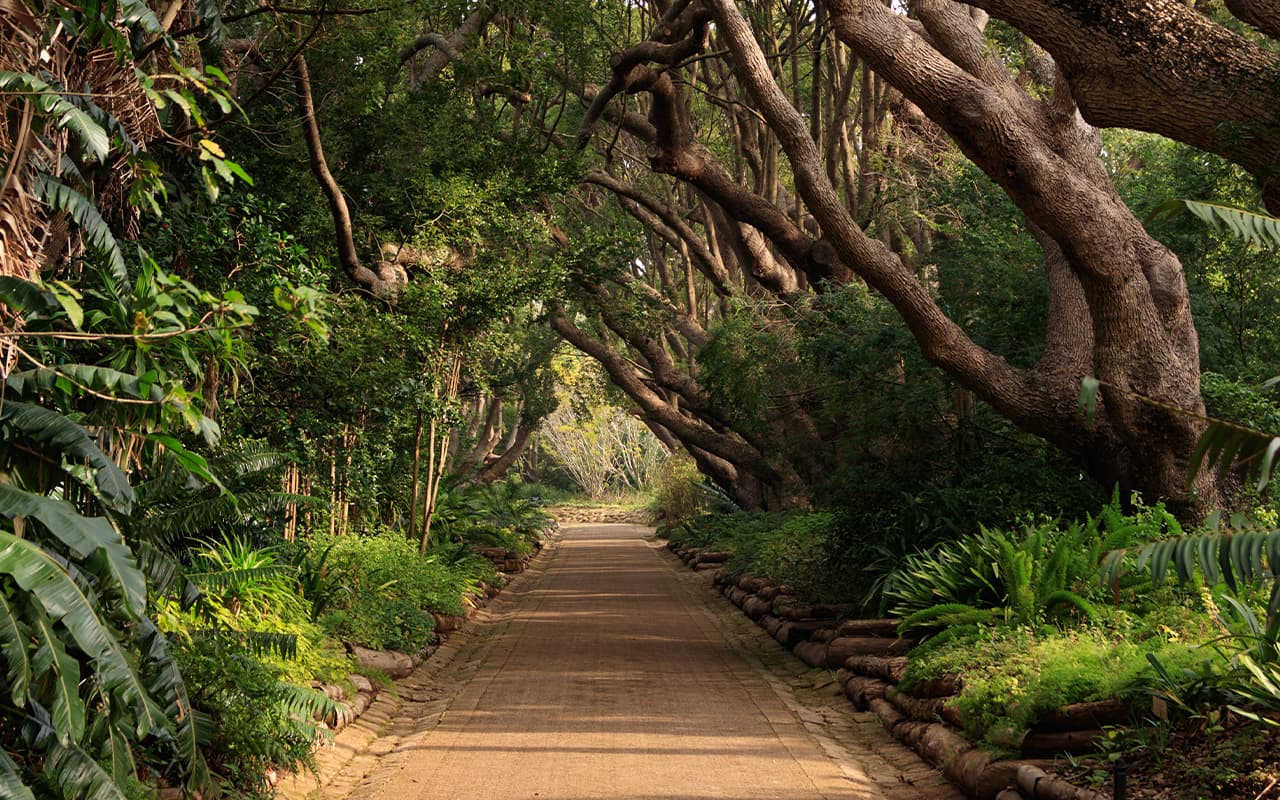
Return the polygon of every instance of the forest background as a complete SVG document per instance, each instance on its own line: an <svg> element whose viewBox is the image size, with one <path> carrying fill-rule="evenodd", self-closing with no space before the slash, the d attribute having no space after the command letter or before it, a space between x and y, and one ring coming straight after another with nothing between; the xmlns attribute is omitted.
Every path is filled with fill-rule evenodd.
<svg viewBox="0 0 1280 800"><path fill-rule="evenodd" d="M293 581L354 545L333 543L353 531L392 561L403 545L434 558L436 593L404 602L448 611L493 575L466 553L481 540L520 549L542 524L521 501L551 489L492 484L507 475L593 492L692 479L666 452L690 458L722 502L747 510L824 510L836 520L815 546L846 559L874 549L887 565L943 542L1036 515L1082 518L1113 496L1164 503L1185 524L1223 507L1275 524L1272 503L1238 475L1189 468L1207 414L1278 432L1280 412L1265 388L1280 356L1274 223L1229 209L1277 210L1277 11L1267 0L1181 3L836 2L359 2L294 6L215 0L66 3L0 0L1 289L5 306L0 624L9 680L0 777L58 793L161 779L196 787L208 779L178 673L202 676L203 704L219 703L213 653L235 647L251 670L286 728L308 704L277 685L278 671L344 671L323 637L395 639L319 588L277 639L240 617L259 580ZM229 741L213 757L220 780L255 791L264 765L302 756L308 732L293 730L291 751L240 764ZM1201 212L1238 230L1187 214L1180 198L1229 207ZM317 649L307 667L285 658L310 637ZM1088 378L1101 381L1089 414L1078 401Z"/></svg>

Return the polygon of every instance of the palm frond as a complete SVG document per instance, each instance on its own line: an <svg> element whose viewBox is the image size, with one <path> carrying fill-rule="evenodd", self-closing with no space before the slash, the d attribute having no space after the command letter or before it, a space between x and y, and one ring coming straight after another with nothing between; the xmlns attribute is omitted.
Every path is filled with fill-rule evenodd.
<svg viewBox="0 0 1280 800"><path fill-rule="evenodd" d="M1272 479L1277 465L1276 457L1280 450L1280 437L1230 422L1215 420L1208 427L1198 441L1191 458L1189 471L1192 476L1202 469L1216 469L1223 476L1234 466L1241 470L1245 479L1254 482L1258 491L1262 491Z"/></svg>
<svg viewBox="0 0 1280 800"><path fill-rule="evenodd" d="M163 402L165 395L163 388L150 381L146 381L135 375L104 367L82 364L67 364L56 367L45 367L11 373L5 383L14 398L34 399L51 392L59 390L69 381L76 387L112 397L147 401L157 403Z"/></svg>
<svg viewBox="0 0 1280 800"><path fill-rule="evenodd" d="M1103 386L1151 406L1192 419L1201 420L1208 425L1199 439L1190 459L1187 480L1189 485L1201 469L1216 469L1224 475L1234 467L1242 470L1246 479L1254 481L1258 491L1263 491L1270 481L1278 464L1277 457L1280 452L1280 436L1250 428L1242 425L1192 412L1125 390L1092 377L1085 377L1082 382L1079 403L1079 408L1091 418L1095 411L1098 393Z"/></svg>
<svg viewBox="0 0 1280 800"><path fill-rule="evenodd" d="M1224 530L1217 532L1160 541L1133 548L1113 551L1104 557L1101 578L1108 585L1116 585L1127 566L1127 559L1132 558L1136 570L1149 570L1155 583L1162 583L1171 570L1181 583L1193 581L1198 567L1208 584L1226 583L1233 591L1243 584L1254 584L1267 580L1274 581L1268 607L1268 615L1273 618L1280 614L1280 583L1275 579L1280 566L1280 530Z"/></svg>
<svg viewBox="0 0 1280 800"><path fill-rule="evenodd" d="M1188 200L1175 200L1204 222L1219 231L1225 229L1238 239L1253 244L1264 247L1273 247L1280 246L1280 219L1268 215L1213 203Z"/></svg>
<svg viewBox="0 0 1280 800"><path fill-rule="evenodd" d="M297 574L297 568L286 564L272 564L263 566L202 572L187 571L186 577L204 590L210 592L216 592L234 588L245 583L265 582L283 578L291 578Z"/></svg>
<svg viewBox="0 0 1280 800"><path fill-rule="evenodd" d="M292 660L297 658L298 650L298 635L267 631L239 631L234 634L249 652L255 655L274 655L286 660Z"/></svg>
<svg viewBox="0 0 1280 800"><path fill-rule="evenodd" d="M88 113L67 99L54 87L33 75L0 70L0 91L16 91L24 93L33 98L39 110L59 128L68 130L75 135L87 154L99 162L105 161L110 151L111 144L109 135Z"/></svg>

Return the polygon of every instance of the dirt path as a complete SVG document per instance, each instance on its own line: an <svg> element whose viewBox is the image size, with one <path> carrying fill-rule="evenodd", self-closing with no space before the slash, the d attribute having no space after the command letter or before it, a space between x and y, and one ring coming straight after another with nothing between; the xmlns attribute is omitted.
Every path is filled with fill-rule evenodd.
<svg viewBox="0 0 1280 800"><path fill-rule="evenodd" d="M644 538L650 531L635 525L573 525L556 547L415 675L402 691L403 706L353 745L362 751L323 792L325 797L437 800L599 799L732 800L870 798L952 800L961 796L906 750L893 743L872 717L853 714L825 671L810 671L710 590L706 577L682 570L674 559Z"/></svg>

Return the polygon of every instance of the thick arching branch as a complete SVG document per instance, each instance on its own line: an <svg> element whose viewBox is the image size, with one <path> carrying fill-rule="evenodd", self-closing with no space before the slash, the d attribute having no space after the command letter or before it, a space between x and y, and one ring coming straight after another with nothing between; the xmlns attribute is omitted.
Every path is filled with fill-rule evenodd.
<svg viewBox="0 0 1280 800"><path fill-rule="evenodd" d="M1080 109L1088 122L1101 127L1126 127L1158 133L1227 158L1248 170L1262 182L1268 209L1280 214L1280 55L1222 27L1181 0L1111 0L1102 3L1079 0L969 0L973 4L1012 24L1047 50L1067 76ZM1280 24L1276 0L1239 0L1228 4L1237 15L1272 36Z"/></svg>
<svg viewBox="0 0 1280 800"><path fill-rule="evenodd" d="M299 110L311 168L328 203L332 217L339 260L344 270L353 281L382 298L391 299L408 279L403 269L390 262L380 262L380 270L375 272L362 264L355 243L351 215L341 188L329 169L324 152L312 94L310 77L305 56L299 54L296 60L296 78L295 83L299 101Z"/></svg>
<svg viewBox="0 0 1280 800"><path fill-rule="evenodd" d="M496 8L490 3L481 3L448 36L433 32L425 32L399 51L396 72L401 69L420 52L429 47L436 47L435 51L428 56L421 65L413 69L411 78L414 85L431 80L450 62L458 60L462 51L477 39L480 33L496 14Z"/></svg>

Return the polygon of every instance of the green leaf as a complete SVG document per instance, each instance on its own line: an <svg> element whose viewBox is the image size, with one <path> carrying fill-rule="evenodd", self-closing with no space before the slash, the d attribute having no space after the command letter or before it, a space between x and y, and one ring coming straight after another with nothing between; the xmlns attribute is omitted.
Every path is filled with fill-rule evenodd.
<svg viewBox="0 0 1280 800"><path fill-rule="evenodd" d="M1182 204L1197 217L1217 230L1227 229L1236 238L1259 246L1268 247L1280 246L1280 219L1271 216L1217 204L1182 199Z"/></svg>
<svg viewBox="0 0 1280 800"><path fill-rule="evenodd" d="M202 456L185 448L177 438L166 434L148 434L145 438L150 441L160 444L179 466L204 481L216 486L225 492L226 488L211 469L206 459Z"/></svg>
<svg viewBox="0 0 1280 800"><path fill-rule="evenodd" d="M1092 377L1085 377L1082 381L1080 394L1078 402L1078 408L1085 413L1087 419L1092 421L1095 415L1096 410L1097 396L1101 385L1099 379Z"/></svg>
<svg viewBox="0 0 1280 800"><path fill-rule="evenodd" d="M93 604L62 565L35 543L0 530L0 573L10 575L21 588L32 595L36 601L53 620L61 622L75 641L78 648L92 659L100 658L115 644L115 640L99 617Z"/></svg>
<svg viewBox="0 0 1280 800"><path fill-rule="evenodd" d="M6 484L0 484L0 514L7 517L22 516L39 520L51 534L68 547L78 560L87 561L120 590L127 610L134 617L140 616L145 612L146 596L145 578L136 565L136 559L119 534L104 517L83 517L69 503L30 493Z"/></svg>
<svg viewBox="0 0 1280 800"><path fill-rule="evenodd" d="M139 626L138 642L143 654L143 663L148 679L148 688L151 696L165 702L164 713L173 726L175 749L181 759L188 792L201 792L210 786L212 781L200 747L202 736L197 713L193 709L186 687L176 663L170 654L168 640L150 620L144 619Z"/></svg>
<svg viewBox="0 0 1280 800"><path fill-rule="evenodd" d="M56 368L46 367L11 373L6 382L11 396L32 400L38 399L41 393L53 391L59 378L69 379L82 389L119 398L160 403L165 399L165 390L154 382L155 374L150 373L139 376L106 367L74 363L60 365Z"/></svg>
<svg viewBox="0 0 1280 800"><path fill-rule="evenodd" d="M65 798L77 800L129 800L120 788L116 785L111 776L91 756L78 746L64 744L50 749L46 756L42 773L42 780Z"/></svg>
<svg viewBox="0 0 1280 800"><path fill-rule="evenodd" d="M9 694L14 705L20 708L27 704L27 694L31 679L31 666L28 658L27 647L28 638L24 631L26 627L18 618L14 606L4 593L0 592L0 657L4 658L6 665L5 676L9 685Z"/></svg>
<svg viewBox="0 0 1280 800"><path fill-rule="evenodd" d="M118 786L125 786L130 779L136 778L137 769L129 738L115 724L109 724L107 731L109 742L110 763L112 780Z"/></svg>
<svg viewBox="0 0 1280 800"><path fill-rule="evenodd" d="M58 740L64 745L79 741L84 735L86 711L83 701L79 695L80 670L79 663L71 656L55 633L50 618L38 615L32 621L31 630L38 644L31 661L34 674L40 677L50 676L49 686L52 693L50 709Z"/></svg>
<svg viewBox="0 0 1280 800"><path fill-rule="evenodd" d="M105 501L121 513L127 514L131 512L135 497L127 478L117 465L100 450L85 429L55 411L38 406L10 400L0 405L0 428L7 428L18 435L61 453L72 460L84 460L94 471L94 480Z"/></svg>
<svg viewBox="0 0 1280 800"><path fill-rule="evenodd" d="M55 312L61 307L53 293L38 284L8 275L2 275L0 279L0 302L7 306L12 310L25 313L36 313L47 315Z"/></svg>
<svg viewBox="0 0 1280 800"><path fill-rule="evenodd" d="M121 21L128 25L137 25L145 32L152 35L165 35L166 31L158 18L144 0L120 0Z"/></svg>
<svg viewBox="0 0 1280 800"><path fill-rule="evenodd" d="M33 193L52 208L67 212L80 228L82 234L88 243L107 257L109 269L118 281L127 281L128 272L121 249L109 227L92 201L73 189L48 175L36 175L32 183Z"/></svg>
<svg viewBox="0 0 1280 800"><path fill-rule="evenodd" d="M54 120L57 127L68 130L77 137L86 154L100 162L105 161L110 151L110 139L108 133L87 113L64 97L56 88L33 75L0 70L0 92L7 90L21 92L34 96L34 101L44 115Z"/></svg>
<svg viewBox="0 0 1280 800"><path fill-rule="evenodd" d="M0 748L0 796L9 800L35 800L34 793L22 782L17 764L6 754L4 750Z"/></svg>
<svg viewBox="0 0 1280 800"><path fill-rule="evenodd" d="M62 281L51 283L51 289L55 297L76 330L82 330L84 321L84 311L70 287Z"/></svg>

